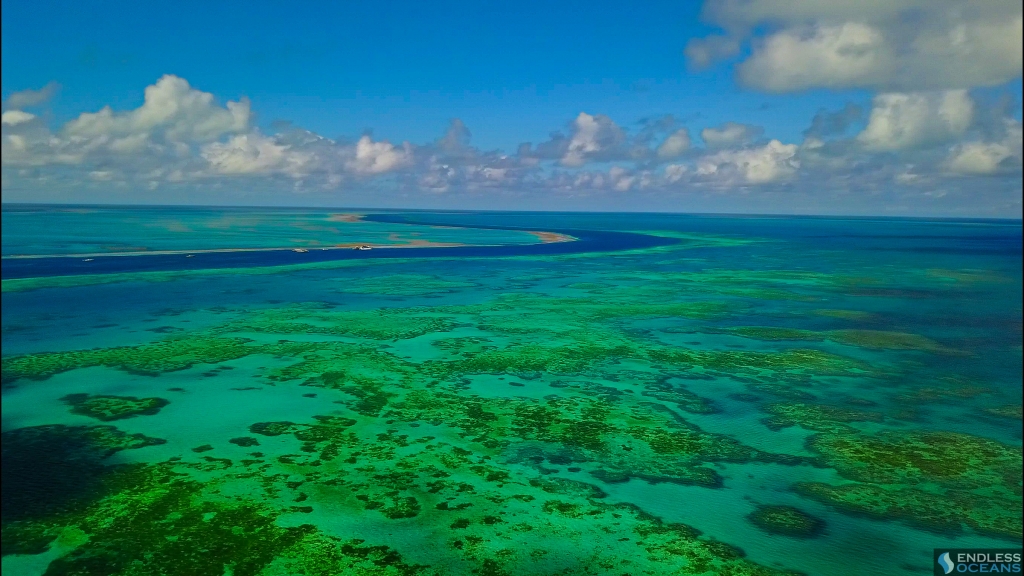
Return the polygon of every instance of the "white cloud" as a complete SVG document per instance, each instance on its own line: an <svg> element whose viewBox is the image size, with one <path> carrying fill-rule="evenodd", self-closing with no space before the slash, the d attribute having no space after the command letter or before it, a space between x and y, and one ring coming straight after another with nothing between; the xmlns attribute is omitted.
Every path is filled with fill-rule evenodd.
<svg viewBox="0 0 1024 576"><path fill-rule="evenodd" d="M115 112L108 106L95 113L84 113L64 127L64 133L73 137L95 138L105 136L119 136L160 131L169 141L210 141L231 133L239 133L248 130L250 118L250 105L247 99L227 103L224 108L217 105L212 94L193 89L186 80L172 75L165 75L154 84L146 88L143 106L126 112Z"/></svg>
<svg viewBox="0 0 1024 576"><path fill-rule="evenodd" d="M248 103L222 105L180 78L166 77L147 89L145 102L139 109L85 114L52 133L44 119L19 109L6 109L2 116L2 162L5 199L11 191L94 190L122 187L153 195L174 190L228 190L230 181L281 193L336 190L343 182L346 190L379 186L403 195L446 191L451 198L485 189L480 199L536 194L538 199L561 193L562 200L594 196L594 207L621 192L637 193L638 202L657 201L659 195L683 194L705 198L726 196L701 192L742 189L743 199L771 199L781 188L821 200L869 197L875 194L931 193L930 198L970 198L993 212L1020 205L1021 123L1006 119L1008 107L976 104L965 90L889 92L876 97L866 126L856 138L845 136L864 116L852 104L836 112L819 111L800 146L763 139L761 127L729 122L703 130L700 135L708 148L692 149L691 134L672 116L647 117L628 132L604 115L580 113L565 130L536 145L524 144L517 155L481 151L470 144L468 128L455 119L442 137L418 146L377 141L368 136L342 144L280 122L267 135L251 127ZM396 173L384 186L374 183L375 177ZM991 178L958 178L959 174L991 174ZM584 170L588 165L613 166L607 169Z"/></svg>
<svg viewBox="0 0 1024 576"><path fill-rule="evenodd" d="M621 166L613 166L606 172L584 171L569 175L563 173L555 174L544 181L543 186L578 191L611 190L617 192L625 192L637 187L644 187L650 184L651 179L649 173L645 172L637 173Z"/></svg>
<svg viewBox="0 0 1024 576"><path fill-rule="evenodd" d="M749 184L762 184L780 181L793 176L799 167L799 163L796 159L797 146L792 144L784 144L777 140L772 140L764 146L737 150L723 150L701 158L697 164L697 175L728 181L738 178L741 182Z"/></svg>
<svg viewBox="0 0 1024 576"><path fill-rule="evenodd" d="M453 180L457 174L455 167L449 165L439 160L437 156L431 156L427 161L423 169L416 179L416 183L419 188L433 192L444 192L450 189Z"/></svg>
<svg viewBox="0 0 1024 576"><path fill-rule="evenodd" d="M56 93L60 87L56 82L51 82L38 90L25 90L12 93L3 104L4 109L19 109L29 107L37 106L50 100Z"/></svg>
<svg viewBox="0 0 1024 576"><path fill-rule="evenodd" d="M25 123L33 120L36 116L33 114L18 110L5 110L0 117L0 124L12 126Z"/></svg>
<svg viewBox="0 0 1024 576"><path fill-rule="evenodd" d="M295 177L300 177L308 173L314 161L313 154L295 150L290 146L278 144L274 139L257 133L236 135L225 143L211 143L204 146L201 153L209 164L212 171L219 174L259 174L282 173Z"/></svg>
<svg viewBox="0 0 1024 576"><path fill-rule="evenodd" d="M763 134L763 128L756 126L731 122L726 122L721 127L715 128L706 128L701 131L701 138L709 148L722 148L746 144L759 137Z"/></svg>
<svg viewBox="0 0 1024 576"><path fill-rule="evenodd" d="M687 166L680 164L670 164L664 167L664 177L667 183L675 183L683 179L688 174L689 170Z"/></svg>
<svg viewBox="0 0 1024 576"><path fill-rule="evenodd" d="M867 126L857 137L857 141L870 150L882 151L904 149L944 142L963 134L971 124L974 112L974 100L963 90L954 90L941 93L893 93L881 94L875 97Z"/></svg>
<svg viewBox="0 0 1024 576"><path fill-rule="evenodd" d="M480 171L484 178L488 180L492 180L499 181L504 180L508 172L508 169L502 168L498 168L486 167Z"/></svg>
<svg viewBox="0 0 1024 576"><path fill-rule="evenodd" d="M994 174L1003 170L1008 160L1013 160L1019 168L1022 158L1022 135L1021 124L1013 119L1006 122L1006 133L1003 141L991 142L985 142L981 141L962 143L953 148L945 163L945 168L954 173L979 175Z"/></svg>
<svg viewBox="0 0 1024 576"><path fill-rule="evenodd" d="M625 136L621 129L607 116L599 115L590 115L582 111L573 122L572 129L572 135L565 152L560 161L562 165L570 167L578 167L602 153L606 153L620 145L625 141Z"/></svg>
<svg viewBox="0 0 1024 576"><path fill-rule="evenodd" d="M143 133L141 134L134 134L123 137L110 140L108 147L111 151L123 154L130 154L137 153L145 149L151 145L148 134Z"/></svg>
<svg viewBox="0 0 1024 576"><path fill-rule="evenodd" d="M608 177L611 181L613 190L621 192L630 190L636 181L636 177L625 169L619 166L615 166L609 169Z"/></svg>
<svg viewBox="0 0 1024 576"><path fill-rule="evenodd" d="M658 147L656 151L658 158L664 159L668 159L677 157L688 150L691 144L691 140L688 131L684 128L680 128L668 136Z"/></svg>
<svg viewBox="0 0 1024 576"><path fill-rule="evenodd" d="M961 0L852 0L797 2L778 0L708 0L704 17L729 31L729 38L752 41L751 55L738 67L739 79L750 87L772 92L788 92L822 87L835 89L864 87L890 91L911 91L964 88L998 85L1020 76L1022 67L1022 17L1020 0L990 0L969 2ZM686 53L694 65L706 65L710 59L731 55L730 51L713 49L722 37L714 36L691 43Z"/></svg>
<svg viewBox="0 0 1024 576"><path fill-rule="evenodd" d="M465 145L460 147L458 153L433 153L443 149L436 143L429 146L412 148L412 164L405 182L414 184L417 188L434 192L443 192L453 188L460 188L464 190L497 189L510 188L521 184L529 172L536 170L539 160L527 157L507 155L495 152L483 152ZM430 156L417 156L424 153Z"/></svg>
<svg viewBox="0 0 1024 576"><path fill-rule="evenodd" d="M353 151L353 156L346 164L347 168L359 174L378 174L391 171L402 167L410 163L412 154L408 143L400 149L386 141L373 142L369 136L363 135L356 144Z"/></svg>
<svg viewBox="0 0 1024 576"><path fill-rule="evenodd" d="M24 136L19 134L11 134L13 135L8 135L4 138L9 144L9 148L20 150L24 150L28 147ZM3 148L7 148L6 146Z"/></svg>
<svg viewBox="0 0 1024 576"><path fill-rule="evenodd" d="M948 169L954 172L966 174L991 174L996 172L999 168L1000 163L1011 155L1009 147L1001 143L970 142L957 147L948 160L947 165Z"/></svg>
<svg viewBox="0 0 1024 576"><path fill-rule="evenodd" d="M793 29L776 33L759 43L751 57L739 66L739 78L745 84L770 92L781 92L818 87L850 87L874 83L880 77L890 74L893 66L884 36L877 30L862 23L845 23L837 26L823 26L807 30Z"/></svg>
<svg viewBox="0 0 1024 576"><path fill-rule="evenodd" d="M552 133L549 139L536 145L525 143L518 147L517 156L521 165L531 163L535 165L545 160L557 160L562 167L578 168L592 162L606 163L615 162L649 162L674 158L684 153L690 146L690 136L686 128L681 128L671 115L645 118L638 122L640 128L630 134L607 116L582 112L569 123L569 136L559 132Z"/></svg>
<svg viewBox="0 0 1024 576"><path fill-rule="evenodd" d="M1017 14L1004 19L958 22L944 28L926 30L914 39L909 56L905 57L898 74L904 74L911 85L932 88L988 86L1000 84L1021 75L1024 25L1021 13L1021 5L1016 3ZM897 77L887 79L894 84L906 84Z"/></svg>

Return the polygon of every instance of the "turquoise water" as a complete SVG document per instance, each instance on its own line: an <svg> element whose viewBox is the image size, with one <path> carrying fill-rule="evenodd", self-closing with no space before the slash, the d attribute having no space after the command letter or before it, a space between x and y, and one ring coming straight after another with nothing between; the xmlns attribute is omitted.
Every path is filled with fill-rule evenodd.
<svg viewBox="0 0 1024 576"><path fill-rule="evenodd" d="M338 223L349 243L400 237L477 245L440 254L409 249L396 258L181 270L149 266L145 256L122 257L141 271L3 279L3 574L736 574L929 574L933 548L1021 546L1021 222L599 214L365 213L368 221ZM261 220L222 233L194 224L213 221L213 212L105 209L72 213L34 210L28 217L4 206L3 253L65 254L107 246L145 246L152 251L281 246L295 222L323 221L326 213L259 210ZM524 248L538 239L520 230L592 231L603 243L581 241L561 254L537 254ZM659 240L615 249L613 232L630 232ZM170 219L194 222L187 232L162 233ZM522 245L522 251L488 249L489 244ZM43 224L8 227L21 216ZM68 230L63 238L38 232L56 227Z"/></svg>
<svg viewBox="0 0 1024 576"><path fill-rule="evenodd" d="M5 206L2 215L2 225L5 230L2 254L6 256L125 253L163 251L189 251L270 248L311 248L330 247L352 243L398 245L420 242L468 244L522 244L536 242L536 237L524 232L408 225L398 226L358 220L359 212L293 209L159 207L124 209L113 207L59 207L35 205Z"/></svg>

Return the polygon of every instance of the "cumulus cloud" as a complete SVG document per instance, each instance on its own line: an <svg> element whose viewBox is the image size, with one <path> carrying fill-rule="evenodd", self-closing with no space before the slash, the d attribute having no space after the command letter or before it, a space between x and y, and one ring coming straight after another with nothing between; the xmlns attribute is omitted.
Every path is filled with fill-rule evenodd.
<svg viewBox="0 0 1024 576"><path fill-rule="evenodd" d="M209 143L202 148L201 156L209 163L210 168L214 173L239 175L246 174L266 174L278 172L297 177L306 173L314 161L314 155L279 143L274 139L255 133L237 135L224 142Z"/></svg>
<svg viewBox="0 0 1024 576"><path fill-rule="evenodd" d="M958 146L948 160L947 165L948 169L954 172L966 174L991 174L997 172L1002 162L1011 156L1011 149L1003 143L969 142Z"/></svg>
<svg viewBox="0 0 1024 576"><path fill-rule="evenodd" d="M630 190L637 180L637 177L624 168L619 166L615 166L609 169L609 178L612 183L612 188L616 191L622 192Z"/></svg>
<svg viewBox="0 0 1024 576"><path fill-rule="evenodd" d="M660 144L656 150L657 157L661 159L669 159L678 157L689 149L691 145L691 140L687 128L680 128L672 133Z"/></svg>
<svg viewBox="0 0 1024 576"><path fill-rule="evenodd" d="M652 165L677 158L691 149L690 132L671 115L644 118L637 122L639 128L635 130L626 130L607 116L582 112L569 123L568 135L558 132L552 133L549 139L538 144L524 143L519 146L517 156L521 162L535 164L548 160L555 160L563 168L580 168L590 163L634 162Z"/></svg>
<svg viewBox="0 0 1024 576"><path fill-rule="evenodd" d="M425 162L421 161L412 169L413 175L408 181L415 181L417 187L434 192L444 192L454 188L472 191L487 189L507 189L524 185L529 177L538 171L539 167L532 159L519 156L511 156L495 152L484 153L473 148L460 156L446 156L435 154L428 157ZM416 152L428 152L430 148L414 149L414 157Z"/></svg>
<svg viewBox="0 0 1024 576"><path fill-rule="evenodd" d="M243 132L248 129L250 120L250 104L246 98L236 102L227 102L224 108L216 104L213 95L192 88L186 80L172 75L165 75L154 84L146 88L143 106L134 110L116 113L108 106L95 113L84 113L64 127L63 132L69 136L91 138L107 136L121 136L160 131L168 140L213 140L226 134Z"/></svg>
<svg viewBox="0 0 1024 576"><path fill-rule="evenodd" d="M742 189L744 199L812 189L824 197L867 195L898 189L939 198L998 189L1003 206L1020 206L1021 130L1011 106L973 97L965 90L886 92L875 97L868 115L852 104L836 111L818 111L799 146L765 138L763 127L728 122L699 131L706 147L692 147L690 130L672 116L652 117L621 126L607 116L582 112L542 143L521 145L517 154L480 150L472 145L470 128L455 118L440 136L421 145L374 140L369 134L350 140L333 140L279 121L266 132L253 127L247 100L221 104L211 95L189 85L185 80L168 75L147 88L143 105L133 110L104 110L82 115L54 130L39 116L13 107L2 112L2 155L4 194L34 186L36 190L132 189L142 191L173 187L184 190L226 188L225 182L246 183L234 189L275 189L281 192L384 190L410 198L415 193L451 196L480 193L480 198L537 194L536 198L563 198L636 196L638 207L647 198ZM846 134L866 119L856 136Z"/></svg>
<svg viewBox="0 0 1024 576"><path fill-rule="evenodd" d="M732 122L727 122L719 127L707 128L702 130L700 134L702 139L709 148L721 148L746 144L756 139L762 135L764 131L762 127Z"/></svg>
<svg viewBox="0 0 1024 576"><path fill-rule="evenodd" d="M193 181L218 177L282 177L298 180L313 176L327 187L339 184L346 172L354 176L380 175L405 167L411 162L412 151L408 143L398 147L386 141L375 142L368 135L351 144L340 144L307 131L280 124L280 132L267 135L252 127L250 107L246 99L219 105L212 94L194 88L184 79L169 74L145 89L143 105L135 109L117 112L108 106L95 113L83 113L53 133L31 114L20 110L6 110L3 114L3 147L2 162L5 167L52 167L71 178L75 172L88 180L155 183Z"/></svg>
<svg viewBox="0 0 1024 576"><path fill-rule="evenodd" d="M665 166L663 173L664 180L668 184L674 184L682 180L688 175L690 171L688 166L681 164L670 164Z"/></svg>
<svg viewBox="0 0 1024 576"><path fill-rule="evenodd" d="M496 151L484 152L470 144L471 132L462 120L457 118L451 120L443 136L424 146L412 146L408 149L410 154L402 180L405 185L435 193L446 192L454 188L472 191L486 189L510 188L522 184L527 175L537 169L542 160L556 161L566 154L569 140L558 134L554 134L551 141L538 145L535 150L531 144L522 144L517 155L509 155Z"/></svg>
<svg viewBox="0 0 1024 576"><path fill-rule="evenodd" d="M885 37L877 30L862 23L845 23L837 26L823 26L806 29L784 30L758 42L752 56L740 65L738 73L742 83L770 92L782 92L820 87L842 88L874 84L880 77L891 75L894 64L885 45Z"/></svg>
<svg viewBox="0 0 1024 576"><path fill-rule="evenodd" d="M27 108L40 105L50 100L60 89L60 85L55 82L51 82L37 90L30 89L12 93L3 103L4 110Z"/></svg>
<svg viewBox="0 0 1024 576"><path fill-rule="evenodd" d="M625 134L609 117L602 115L593 116L582 111L572 123L572 133L560 162L563 166L576 167L581 166L590 159L606 156L626 141Z"/></svg>
<svg viewBox="0 0 1024 576"><path fill-rule="evenodd" d="M1019 0L989 0L982 2L964 2L960 0L920 0L808 2L783 2L779 0L709 0L705 5L705 18L729 31L729 38L751 41L751 55L738 66L739 79L748 86L770 92L786 92L825 87L835 89L864 87L890 91L935 90L997 85L1020 76L1022 67L1022 10ZM686 53L694 66L707 65L711 59L736 53L712 48L722 42L718 35L692 42Z"/></svg>
<svg viewBox="0 0 1024 576"><path fill-rule="evenodd" d="M798 146L791 144L784 144L777 140L772 140L763 146L736 150L724 150L702 157L697 164L697 175L725 181L737 181L748 184L763 184L781 181L794 175L799 167L799 161L795 158Z"/></svg>
<svg viewBox="0 0 1024 576"><path fill-rule="evenodd" d="M1020 122L1013 120L1007 120L1005 137L1000 141L976 141L959 144L953 148L945 163L945 168L954 173L973 175L989 175L1013 169L1019 170L1022 159L1022 131Z"/></svg>
<svg viewBox="0 0 1024 576"><path fill-rule="evenodd" d="M626 192L648 187L652 182L652 176L650 172L645 170L632 170L622 166L613 166L605 171L581 171L573 174L557 173L542 182L543 186L555 189L589 192L599 191L620 192Z"/></svg>
<svg viewBox="0 0 1024 576"><path fill-rule="evenodd" d="M67 123L55 133L17 109L4 111L4 145L3 164L8 165L37 166L56 165L105 167L98 172L110 173L108 179L131 176L152 171L169 164L195 164L201 161L193 155L194 148L230 135L244 133L249 130L250 114L248 101L228 102L224 107L217 104L212 94L193 89L183 78L167 75L145 89L143 105L136 109L116 112L108 106L95 113L84 113ZM188 165L187 173L196 173L200 168Z"/></svg>
<svg viewBox="0 0 1024 576"><path fill-rule="evenodd" d="M352 156L346 163L346 167L358 174L378 174L388 172L403 167L411 161L411 153L410 146L406 143L401 149L386 141L374 142L369 135L364 135L357 142L352 152Z"/></svg>
<svg viewBox="0 0 1024 576"><path fill-rule="evenodd" d="M14 126L28 122L37 117L33 114L18 110L5 110L0 117L0 123L10 126Z"/></svg>
<svg viewBox="0 0 1024 576"><path fill-rule="evenodd" d="M867 126L856 138L865 148L873 150L899 150L944 142L963 134L971 124L974 112L974 102L964 89L938 93L892 93L880 94L873 99L872 107Z"/></svg>

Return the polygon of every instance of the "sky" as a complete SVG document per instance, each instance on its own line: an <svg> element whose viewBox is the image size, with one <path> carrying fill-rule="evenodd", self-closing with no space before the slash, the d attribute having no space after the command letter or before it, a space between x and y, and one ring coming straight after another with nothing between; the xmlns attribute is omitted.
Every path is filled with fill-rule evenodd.
<svg viewBox="0 0 1024 576"><path fill-rule="evenodd" d="M585 210L995 217L1021 218L1022 9L1019 2L996 0L721 0L661 2L326 2L60 2L2 0L2 198L4 202L254 205L527 210Z"/></svg>

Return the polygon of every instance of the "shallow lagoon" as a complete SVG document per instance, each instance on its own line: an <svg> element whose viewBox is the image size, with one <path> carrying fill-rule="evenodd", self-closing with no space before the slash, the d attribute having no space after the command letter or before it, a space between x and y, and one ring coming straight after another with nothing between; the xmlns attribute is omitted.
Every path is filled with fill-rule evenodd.
<svg viewBox="0 0 1024 576"><path fill-rule="evenodd" d="M932 548L1021 545L1021 226L1019 222L571 214L419 213L375 215L388 234L434 230L476 245L536 242L521 230L586 230L643 233L672 241L625 250L579 246L559 254L405 251L401 257L261 266L3 280L3 574L768 574L789 570L815 574L928 574ZM783 510L789 525L754 522L757 510ZM5 206L3 247L31 244L8 228ZM241 233L224 247L271 246ZM113 216L145 223L153 212L121 210ZM200 249L185 235L175 237L175 249ZM155 411L138 408L154 397L168 401ZM144 232L132 232L121 244L145 242ZM292 216L285 211L269 217L284 227Z"/></svg>
<svg viewBox="0 0 1024 576"><path fill-rule="evenodd" d="M239 208L149 207L127 209L118 207L20 205L4 207L2 222L5 229L2 253L6 256L88 255L170 251L243 250L279 248L322 248L355 243L379 245L441 244L487 245L532 243L536 237L519 231L388 224L362 220L358 215L337 210Z"/></svg>

